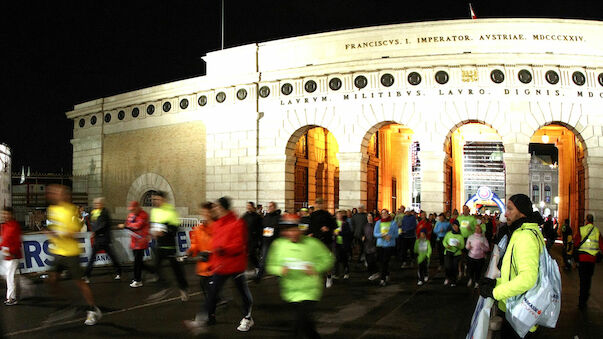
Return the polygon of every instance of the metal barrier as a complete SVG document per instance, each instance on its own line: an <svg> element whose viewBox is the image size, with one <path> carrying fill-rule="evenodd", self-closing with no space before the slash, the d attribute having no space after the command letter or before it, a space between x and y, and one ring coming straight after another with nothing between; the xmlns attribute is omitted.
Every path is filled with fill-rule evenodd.
<svg viewBox="0 0 603 339"><path fill-rule="evenodd" d="M192 228L199 224L200 223L200 219L198 218L186 217L188 218L180 218L180 227L188 228Z"/></svg>

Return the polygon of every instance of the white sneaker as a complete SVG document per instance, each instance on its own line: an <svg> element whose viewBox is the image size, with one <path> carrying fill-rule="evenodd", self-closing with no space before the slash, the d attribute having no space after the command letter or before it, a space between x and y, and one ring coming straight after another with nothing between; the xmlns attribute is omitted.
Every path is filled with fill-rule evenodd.
<svg viewBox="0 0 603 339"><path fill-rule="evenodd" d="M180 292L180 297L181 301L183 301L184 302L189 300L189 298L188 294L186 290L181 289Z"/></svg>
<svg viewBox="0 0 603 339"><path fill-rule="evenodd" d="M250 329L254 324L254 322L252 318L246 319L248 318L243 318L240 323L240 324L237 328L238 331L246 332L250 330Z"/></svg>
<svg viewBox="0 0 603 339"><path fill-rule="evenodd" d="M130 285L129 286L133 288L142 287L143 285L143 283L139 281L132 281Z"/></svg>
<svg viewBox="0 0 603 339"><path fill-rule="evenodd" d="M116 274L114 278L114 280L121 280L121 275L120 274Z"/></svg>
<svg viewBox="0 0 603 339"><path fill-rule="evenodd" d="M426 284L427 283L429 279L428 275L427 277L426 275L423 280Z"/></svg>
<svg viewBox="0 0 603 339"><path fill-rule="evenodd" d="M476 282L474 286L475 289L479 288L479 283Z"/></svg>
<svg viewBox="0 0 603 339"><path fill-rule="evenodd" d="M345 280L349 279L349 274L345 274L343 277L344 281Z"/></svg>
<svg viewBox="0 0 603 339"><path fill-rule="evenodd" d="M375 273L371 275L370 275L368 279L369 281L373 281L379 278L380 277L380 273Z"/></svg>
<svg viewBox="0 0 603 339"><path fill-rule="evenodd" d="M327 277L325 287L326 285L326 289L327 288L333 287L331 286L333 285L332 278Z"/></svg>
<svg viewBox="0 0 603 339"><path fill-rule="evenodd" d="M86 276L82 276L81 279L83 281L87 284L91 283L90 282L89 278Z"/></svg>
<svg viewBox="0 0 603 339"><path fill-rule="evenodd" d="M445 286L449 284L450 283L449 279L445 279L444 284Z"/></svg>
<svg viewBox="0 0 603 339"><path fill-rule="evenodd" d="M96 306L94 311L88 311L87 313L87 317L84 323L87 325L91 326L96 324L102 317L102 312Z"/></svg>
<svg viewBox="0 0 603 339"><path fill-rule="evenodd" d="M190 331L193 336L197 336L203 333L207 333L207 328L206 324L202 321L197 319L193 320L185 320L184 323L185 327Z"/></svg>
<svg viewBox="0 0 603 339"><path fill-rule="evenodd" d="M423 281L421 280L420 279L417 283L418 286L422 286L423 285Z"/></svg>
<svg viewBox="0 0 603 339"><path fill-rule="evenodd" d="M467 282L467 287L471 287L473 283L472 279L469 279L468 284Z"/></svg>

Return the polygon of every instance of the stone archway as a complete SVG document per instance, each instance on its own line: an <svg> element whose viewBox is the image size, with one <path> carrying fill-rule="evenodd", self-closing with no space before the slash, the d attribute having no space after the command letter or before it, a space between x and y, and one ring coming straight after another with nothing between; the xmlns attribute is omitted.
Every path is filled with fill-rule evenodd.
<svg viewBox="0 0 603 339"><path fill-rule="evenodd" d="M174 194L171 186L165 178L157 174L153 173L145 173L137 178L132 184L129 189L127 195L126 203L132 201L137 201L141 203L146 193L150 191L164 191L167 195L167 202L175 206Z"/></svg>

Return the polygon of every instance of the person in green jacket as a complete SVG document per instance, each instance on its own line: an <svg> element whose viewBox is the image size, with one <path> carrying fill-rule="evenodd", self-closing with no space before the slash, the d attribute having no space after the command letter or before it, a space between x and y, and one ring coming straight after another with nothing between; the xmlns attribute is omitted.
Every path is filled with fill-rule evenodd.
<svg viewBox="0 0 603 339"><path fill-rule="evenodd" d="M432 252L432 248L430 242L427 238L427 229L422 229L420 232L419 240L415 242L414 252L417 256L418 272L418 280L417 285L420 286L428 281L428 268Z"/></svg>
<svg viewBox="0 0 603 339"><path fill-rule="evenodd" d="M506 312L506 300L510 297L520 295L535 286L538 277L540 253L544 247L544 239L540 231L538 223L534 222L535 218L530 198L523 194L517 194L510 197L507 203L505 215L508 223L510 238L502 262L500 278L496 279L483 278L480 282L480 294L484 297L489 297L497 300L499 310L503 313ZM501 338L520 338L502 313L503 320ZM534 333L536 326L529 331ZM526 337L530 336L529 332Z"/></svg>
<svg viewBox="0 0 603 339"><path fill-rule="evenodd" d="M268 252L266 269L269 273L280 277L281 295L295 314L294 331L296 337L320 338L315 326L312 315L317 303L320 299L323 291L324 283L322 278L325 273L333 267L334 259L331 253L321 241L314 238L303 235L298 226L299 219L294 215L284 215L279 223L280 237L273 242Z"/></svg>
<svg viewBox="0 0 603 339"><path fill-rule="evenodd" d="M459 263L461 257L462 251L465 247L465 241L462 235L458 223L453 223L451 231L447 232L444 238L443 243L445 250L445 263L446 277L444 285L449 285L452 287L456 286Z"/></svg>

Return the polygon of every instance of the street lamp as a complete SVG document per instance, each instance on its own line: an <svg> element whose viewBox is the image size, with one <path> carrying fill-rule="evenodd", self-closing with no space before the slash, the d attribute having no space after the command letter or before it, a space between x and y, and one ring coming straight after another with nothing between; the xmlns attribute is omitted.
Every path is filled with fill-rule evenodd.
<svg viewBox="0 0 603 339"><path fill-rule="evenodd" d="M540 207L540 212L542 216L543 213L543 209L545 205L545 202L544 201L540 201L539 205Z"/></svg>
<svg viewBox="0 0 603 339"><path fill-rule="evenodd" d="M554 199L555 204L558 205L560 201L560 197L558 196L557 195Z"/></svg>

